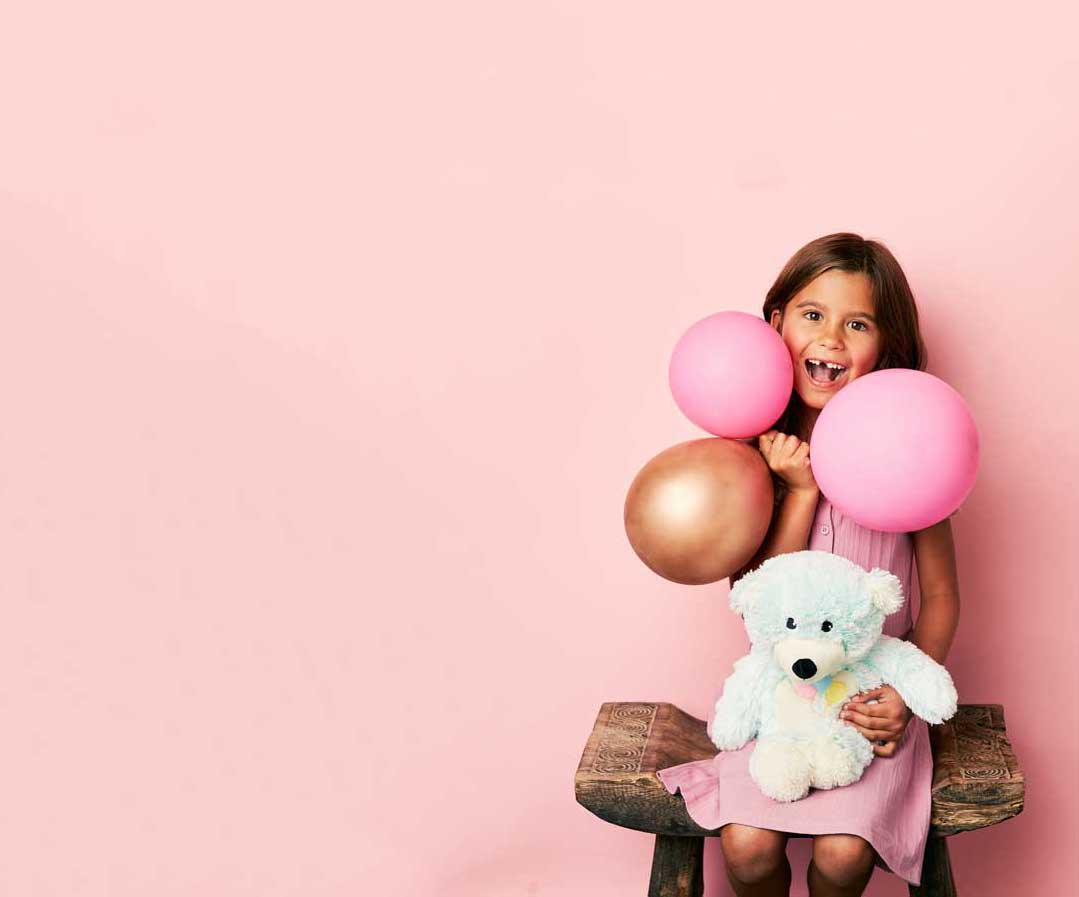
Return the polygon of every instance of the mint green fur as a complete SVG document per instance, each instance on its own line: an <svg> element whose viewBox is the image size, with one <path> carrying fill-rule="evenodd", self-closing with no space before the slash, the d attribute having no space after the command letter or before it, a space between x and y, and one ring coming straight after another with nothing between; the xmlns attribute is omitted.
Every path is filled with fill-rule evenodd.
<svg viewBox="0 0 1079 897"><path fill-rule="evenodd" d="M951 678L943 667L911 643L882 635L885 616L901 608L903 599L899 579L886 570L867 571L846 558L828 552L802 551L772 557L739 581L730 592L731 607L744 618L752 650L737 661L717 704L710 732L720 750L735 750L757 737L749 771L763 792L777 800L788 801L805 797L810 787L830 788L856 781L873 758L872 745L859 731L837 719L842 701L828 701L829 686L864 691L887 683L895 688L913 713L930 723L940 723L955 714L957 697ZM815 691L805 693L805 685L814 685Z"/></svg>

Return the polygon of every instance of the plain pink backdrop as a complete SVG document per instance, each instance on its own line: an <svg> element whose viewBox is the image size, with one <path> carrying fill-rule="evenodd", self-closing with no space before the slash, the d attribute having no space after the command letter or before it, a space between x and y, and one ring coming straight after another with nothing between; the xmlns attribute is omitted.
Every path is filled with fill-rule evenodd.
<svg viewBox="0 0 1079 897"><path fill-rule="evenodd" d="M745 639L721 585L683 588L655 577L636 559L622 531L622 502L635 471L666 446L702 435L678 413L665 383L669 351L688 324L722 308L756 312L779 267L806 240L843 228L885 240L906 268L922 310L932 370L964 394L982 430L982 474L956 525L964 615L949 663L964 702L1001 702L1028 781L1027 811L1013 821L951 842L960 893L1073 895L1077 882L1076 515L1075 313L1079 272L1079 54L1070 4L748 5L575 2L78 4L45 2L6 7L0 43L0 293L3 303L0 457L0 715L0 892L16 895L435 895L479 897L644 893L652 839L599 821L573 802L572 772L602 700L667 699L702 717ZM705 864L710 895L727 893L714 841ZM903 895L902 882L878 872L871 895ZM804 851L795 849L796 893L804 893Z"/></svg>

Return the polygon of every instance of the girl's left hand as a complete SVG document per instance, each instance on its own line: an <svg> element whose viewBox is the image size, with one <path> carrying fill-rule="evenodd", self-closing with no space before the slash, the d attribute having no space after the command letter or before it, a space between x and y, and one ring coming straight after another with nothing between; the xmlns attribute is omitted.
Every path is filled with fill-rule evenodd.
<svg viewBox="0 0 1079 897"><path fill-rule="evenodd" d="M884 686L854 695L842 708L840 718L855 728L873 743L873 751L876 756L891 757L897 749L912 714L897 691L889 685ZM867 704L868 700L877 700L876 704Z"/></svg>

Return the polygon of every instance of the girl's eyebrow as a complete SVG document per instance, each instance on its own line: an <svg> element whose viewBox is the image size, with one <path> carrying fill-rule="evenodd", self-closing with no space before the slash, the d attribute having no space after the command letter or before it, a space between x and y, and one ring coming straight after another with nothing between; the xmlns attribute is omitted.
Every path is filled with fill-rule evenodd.
<svg viewBox="0 0 1079 897"><path fill-rule="evenodd" d="M821 310L825 310L823 306L813 300L808 299L800 301L795 308L808 307L813 307ZM858 312L850 316L853 317L858 317L867 319L875 324L877 323L875 317L871 314L867 312Z"/></svg>

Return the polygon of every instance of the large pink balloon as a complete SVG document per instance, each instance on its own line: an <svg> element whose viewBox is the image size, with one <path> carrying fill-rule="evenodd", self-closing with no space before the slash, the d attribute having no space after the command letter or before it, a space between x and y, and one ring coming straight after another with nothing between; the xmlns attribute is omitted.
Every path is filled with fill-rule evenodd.
<svg viewBox="0 0 1079 897"><path fill-rule="evenodd" d="M702 319L689 328L674 347L669 366L669 384L677 405L691 421L712 434L728 438L753 438L768 430L780 417L790 399L793 382L793 368L789 352L778 333L762 319L742 312L720 312Z"/></svg>
<svg viewBox="0 0 1079 897"><path fill-rule="evenodd" d="M869 529L888 532L912 532L939 522L958 508L974 486L979 462L979 435L971 413L959 393L943 381L927 373L906 369L885 369L858 378L836 393L823 408L811 434L810 455L813 474L823 494L843 513Z"/></svg>

